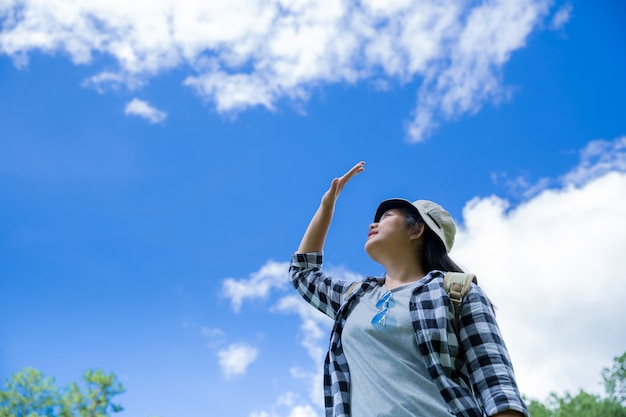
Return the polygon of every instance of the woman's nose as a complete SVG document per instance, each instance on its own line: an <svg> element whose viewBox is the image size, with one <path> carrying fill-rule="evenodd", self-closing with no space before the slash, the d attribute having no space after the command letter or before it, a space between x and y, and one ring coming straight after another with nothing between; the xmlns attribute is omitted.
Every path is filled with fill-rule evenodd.
<svg viewBox="0 0 626 417"><path fill-rule="evenodd" d="M370 223L369 230L372 230L378 226L378 223L372 223L371 225Z"/></svg>

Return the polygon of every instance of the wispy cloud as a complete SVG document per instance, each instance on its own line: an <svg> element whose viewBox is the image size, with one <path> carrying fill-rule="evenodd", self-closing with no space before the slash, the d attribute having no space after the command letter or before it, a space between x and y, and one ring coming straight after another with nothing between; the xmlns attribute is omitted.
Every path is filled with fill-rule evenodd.
<svg viewBox="0 0 626 417"><path fill-rule="evenodd" d="M323 359L329 332L332 326L332 320L311 307L297 295L283 296L270 310L286 314L297 314L300 319L300 343L311 359L313 366L294 366L290 371L293 378L302 381L308 388L310 405L293 407L292 411L298 415L312 415L313 410L312 406L321 409L323 405ZM348 270L344 267L338 267L328 266L325 271L338 279L351 281L363 278L360 274Z"/></svg>
<svg viewBox="0 0 626 417"><path fill-rule="evenodd" d="M312 361L313 366L295 366L290 371L293 378L304 382L308 389L310 402L319 407L323 407L323 359L326 346L325 342L332 326L332 321L326 316L312 308L297 295L290 295L282 298L273 309L284 313L294 313L298 315L301 321L300 328L300 344L305 349Z"/></svg>
<svg viewBox="0 0 626 417"><path fill-rule="evenodd" d="M146 85L145 81L133 75L116 72L112 72L104 71L85 79L82 84L85 87L93 88L97 91L102 94L106 93L107 89L105 86L114 89L122 87L126 87L130 90L136 90Z"/></svg>
<svg viewBox="0 0 626 417"><path fill-rule="evenodd" d="M554 30L559 30L563 28L566 23L568 23L571 18L573 10L573 6L571 4L567 3L560 8L554 15L550 27Z"/></svg>
<svg viewBox="0 0 626 417"><path fill-rule="evenodd" d="M319 417L319 415L313 407L307 404L297 404L295 401L296 394L289 392L279 397L273 406L271 411L259 411L251 413L250 417Z"/></svg>
<svg viewBox="0 0 626 417"><path fill-rule="evenodd" d="M222 350L217 353L221 370L224 376L229 379L235 376L244 374L249 365L253 363L257 358L258 354L258 350L250 345L242 344L233 344Z"/></svg>
<svg viewBox="0 0 626 417"><path fill-rule="evenodd" d="M524 175L518 175L514 177L509 177L509 173L491 173L492 182L497 185L502 183L512 195L528 199L550 188L563 188L581 186L612 171L621 172L626 172L626 135L612 140L599 139L589 142L583 149L578 152L579 156L578 165L565 175L555 178L549 178L545 177L533 182Z"/></svg>
<svg viewBox="0 0 626 417"><path fill-rule="evenodd" d="M226 334L222 329L216 328L201 327L200 332L201 336L205 339L205 346L212 348L216 348L224 343L226 339Z"/></svg>
<svg viewBox="0 0 626 417"><path fill-rule="evenodd" d="M111 56L118 65L89 78L86 83L103 91L107 85L126 83L130 89L140 88L149 79L172 68L183 67L188 70L183 83L211 102L218 112L235 112L258 105L272 110L278 101L285 98L298 102L306 101L316 88L329 84L367 82L376 85L400 85L416 79L423 80L408 131L410 141L423 141L441 122L479 111L485 103L507 99L509 93L501 84L501 71L513 52L523 46L529 34L548 13L551 0L501 0L463 3L453 0L429 0L417 2L364 0L357 2L344 2L340 0L312 0L301 2L286 0L234 0L226 2L205 2L166 0L147 2L109 1L69 2L62 0L39 2L15 0L0 3L0 51L24 65L30 52L65 53L77 64L91 64L96 56Z"/></svg>
<svg viewBox="0 0 626 417"><path fill-rule="evenodd" d="M320 347L319 342L325 339L332 323L330 319L316 310L312 308L297 295L292 295L281 298L279 301L272 309L284 313L295 313L301 318L301 334L302 336L301 343L313 360L320 360L323 356L323 351Z"/></svg>
<svg viewBox="0 0 626 417"><path fill-rule="evenodd" d="M451 120L463 114L473 114L479 111L485 102L493 101L498 102L508 99L509 93L500 83L501 69L509 59L512 52L524 46L527 37L542 16L548 12L548 2L539 1L498 0L479 4L468 12L467 16L456 16L454 35L448 47L440 51L445 55L443 64L430 66L425 73L426 77L418 93L418 103L415 117L409 128L410 137L416 142L428 136L437 125L439 120Z"/></svg>
<svg viewBox="0 0 626 417"><path fill-rule="evenodd" d="M130 115L137 116L144 119L153 124L163 122L166 118L168 114L154 107L147 102L136 98L135 98L126 104L125 111L125 115Z"/></svg>
<svg viewBox="0 0 626 417"><path fill-rule="evenodd" d="M611 141L602 139L590 142L580 153L580 164L573 170L562 178L564 185L580 185L588 182L593 179L600 177L612 171L626 173L626 135Z"/></svg>
<svg viewBox="0 0 626 417"><path fill-rule="evenodd" d="M289 263L279 262L269 260L259 271L252 273L248 279L241 279L227 278L223 281L222 286L223 295L231 300L231 304L234 310L238 312L242 304L245 299L266 298L272 289L285 287L289 283L288 274Z"/></svg>
<svg viewBox="0 0 626 417"><path fill-rule="evenodd" d="M318 417L318 415L315 411L311 406L306 405L304 406L296 406L292 408L288 417Z"/></svg>

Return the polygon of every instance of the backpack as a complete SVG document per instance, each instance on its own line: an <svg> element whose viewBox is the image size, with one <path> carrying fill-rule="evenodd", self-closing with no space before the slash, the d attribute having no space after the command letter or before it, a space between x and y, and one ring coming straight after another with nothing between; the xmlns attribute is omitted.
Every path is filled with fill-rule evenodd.
<svg viewBox="0 0 626 417"><path fill-rule="evenodd" d="M444 288L454 306L455 314L453 324L458 339L460 310L463 299L469 291L472 283L477 284L477 278L474 274L455 272L447 272L444 277ZM349 295L355 291L362 283L362 281L357 281L350 286L344 295L344 299L347 299Z"/></svg>
<svg viewBox="0 0 626 417"><path fill-rule="evenodd" d="M447 272L444 278L444 290L448 293L450 300L454 306L455 314L453 325L458 339L459 327L459 321L461 306L463 299L468 293L472 282L477 285L477 278L474 274L455 272Z"/></svg>

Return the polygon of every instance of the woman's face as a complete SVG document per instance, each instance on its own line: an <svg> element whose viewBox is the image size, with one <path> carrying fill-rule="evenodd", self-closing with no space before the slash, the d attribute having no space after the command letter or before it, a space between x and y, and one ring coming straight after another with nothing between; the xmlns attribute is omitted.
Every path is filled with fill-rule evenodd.
<svg viewBox="0 0 626 417"><path fill-rule="evenodd" d="M380 251L394 250L400 247L411 246L413 232L407 229L405 221L404 214L399 209L390 209L381 216L379 223L372 223L369 228L367 240L365 244L365 251L374 259L376 259L375 255Z"/></svg>

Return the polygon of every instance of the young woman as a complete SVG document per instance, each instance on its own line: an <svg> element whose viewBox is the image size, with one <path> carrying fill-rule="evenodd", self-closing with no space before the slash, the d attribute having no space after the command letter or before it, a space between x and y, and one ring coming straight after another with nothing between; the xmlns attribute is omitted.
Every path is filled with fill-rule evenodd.
<svg viewBox="0 0 626 417"><path fill-rule="evenodd" d="M463 272L448 255L453 243L456 229L450 214L437 204L424 200L412 202L402 199L385 200L378 207L365 244L367 254L386 269L385 277L368 277L359 284L334 279L321 271L323 247L339 194L350 179L365 169L361 161L340 178L335 178L312 219L292 260L290 270L293 285L308 303L335 320L324 368L324 385L326 417L412 416L437 417L529 416L519 393L510 359L496 323L492 305L479 287L474 285L463 301L459 321L458 338L453 323L453 308L443 287L444 271Z"/></svg>

